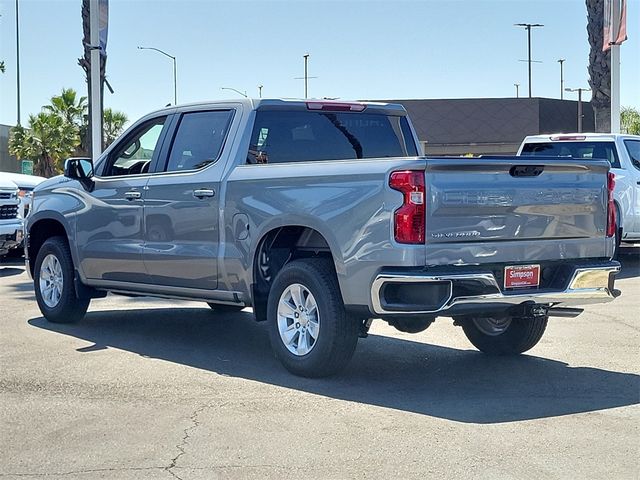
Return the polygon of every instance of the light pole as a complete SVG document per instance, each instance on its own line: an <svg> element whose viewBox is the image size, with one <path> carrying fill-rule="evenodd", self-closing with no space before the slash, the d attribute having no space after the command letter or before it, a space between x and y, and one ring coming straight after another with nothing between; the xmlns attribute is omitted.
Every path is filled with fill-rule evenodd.
<svg viewBox="0 0 640 480"><path fill-rule="evenodd" d="M543 27L543 24L518 23L513 26L523 27L527 30L528 48L528 79L529 85L528 84L529 93L529 98L533 97L532 96L532 70L531 47L531 29L538 27Z"/></svg>
<svg viewBox="0 0 640 480"><path fill-rule="evenodd" d="M304 61L304 77L294 77L294 79L303 79L304 81L304 99L308 98L308 81L309 79L318 78L313 76L308 76L308 59L310 55L311 54L305 53L307 54L303 55Z"/></svg>
<svg viewBox="0 0 640 480"><path fill-rule="evenodd" d="M514 83L514 84L516 91L516 98L519 98L519 88L520 84L518 83Z"/></svg>
<svg viewBox="0 0 640 480"><path fill-rule="evenodd" d="M578 92L578 113L577 124L578 128L577 132L582 133L582 91L591 91L591 88L565 88L565 91L570 92Z"/></svg>
<svg viewBox="0 0 640 480"><path fill-rule="evenodd" d="M565 59L558 59L557 61L559 62L560 66L560 86L561 100L563 100L564 96L564 85L563 68L563 64L565 61Z"/></svg>
<svg viewBox="0 0 640 480"><path fill-rule="evenodd" d="M248 98L246 91L244 92L241 91L231 87L221 87L221 90L228 90L233 91L246 98Z"/></svg>
<svg viewBox="0 0 640 480"><path fill-rule="evenodd" d="M259 94L259 98L262 98L262 93L263 85L258 85Z"/></svg>
<svg viewBox="0 0 640 480"><path fill-rule="evenodd" d="M139 46L136 48L143 50L153 50L158 52L164 55L169 58L173 61L173 72L174 94L174 105L177 105L177 72L176 57L169 54L160 49L153 47L149 47Z"/></svg>
<svg viewBox="0 0 640 480"><path fill-rule="evenodd" d="M19 34L19 1L17 0L15 2L15 9L16 31L16 78L17 108L17 125L21 125L21 104L20 81L20 57Z"/></svg>

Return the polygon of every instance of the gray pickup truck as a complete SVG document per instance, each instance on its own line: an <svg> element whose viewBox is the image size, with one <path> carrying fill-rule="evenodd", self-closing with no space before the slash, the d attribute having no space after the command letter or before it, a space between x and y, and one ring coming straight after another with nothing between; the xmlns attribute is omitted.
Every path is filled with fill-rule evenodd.
<svg viewBox="0 0 640 480"><path fill-rule="evenodd" d="M489 354L519 354L531 348L542 338L549 316L572 317L581 313L580 305L610 301L618 295L613 282L620 265L613 260L615 219L608 162L563 158L431 158L420 156L416 135L402 106L376 103L263 99L192 104L165 109L148 115L134 124L96 160L69 159L63 175L37 186L27 226L26 255L40 310L50 322L74 322L85 316L90 300L111 293L204 301L215 311L226 312L252 307L257 321L266 321L274 353L291 373L307 376L331 375L349 362L359 337L366 337L372 318L381 318L403 332L422 332L438 317L451 317L478 349Z"/></svg>

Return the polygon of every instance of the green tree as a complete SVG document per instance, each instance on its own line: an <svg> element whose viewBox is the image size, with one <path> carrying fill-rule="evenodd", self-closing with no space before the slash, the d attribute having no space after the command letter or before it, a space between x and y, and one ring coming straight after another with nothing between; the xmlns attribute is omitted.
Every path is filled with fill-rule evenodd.
<svg viewBox="0 0 640 480"><path fill-rule="evenodd" d="M36 115L30 115L27 128L20 126L13 127L10 133L9 144L9 152L19 159L28 159L34 161L34 173L41 176L50 177L61 172L63 167L62 162L71 155L79 144L79 138L78 129L58 114L44 110Z"/></svg>
<svg viewBox="0 0 640 480"><path fill-rule="evenodd" d="M124 126L128 121L128 117L122 112L116 111L109 108L105 108L103 114L103 121L104 143L105 148L111 144L122 133Z"/></svg>
<svg viewBox="0 0 640 480"><path fill-rule="evenodd" d="M61 117L70 124L80 129L86 115L87 109L87 97L82 96L78 97L77 92L70 88L63 88L61 94L56 96L51 97L50 104L43 107L46 110Z"/></svg>
<svg viewBox="0 0 640 480"><path fill-rule="evenodd" d="M640 135L640 110L630 107L623 107L621 110L621 132L628 134Z"/></svg>

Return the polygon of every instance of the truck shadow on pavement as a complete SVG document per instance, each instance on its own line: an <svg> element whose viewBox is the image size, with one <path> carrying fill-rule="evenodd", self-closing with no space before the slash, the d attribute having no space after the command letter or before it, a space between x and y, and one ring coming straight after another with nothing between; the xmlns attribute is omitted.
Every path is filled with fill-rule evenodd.
<svg viewBox="0 0 640 480"><path fill-rule="evenodd" d="M111 347L224 375L252 380L342 400L373 405L461 422L484 424L519 421L595 411L637 404L640 400L640 376L590 367L572 367L565 363L529 355L511 358L492 358L472 350L461 350L375 335L361 341L350 365L341 375L325 379L306 379L293 376L284 370L272 354L265 325L256 323L250 313L222 314L199 308L121 310L90 312L83 321L75 325L56 325L39 318L28 321L33 326L93 342L92 346L77 349L89 356L93 351Z"/></svg>
<svg viewBox="0 0 640 480"><path fill-rule="evenodd" d="M640 277L640 247L622 246L618 254L617 259L621 264L621 270L617 278L622 279Z"/></svg>

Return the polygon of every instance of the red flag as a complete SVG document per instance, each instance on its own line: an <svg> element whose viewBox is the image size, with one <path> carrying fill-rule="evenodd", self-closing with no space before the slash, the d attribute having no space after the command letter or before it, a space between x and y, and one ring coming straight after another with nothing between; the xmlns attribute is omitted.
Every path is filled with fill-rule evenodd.
<svg viewBox="0 0 640 480"><path fill-rule="evenodd" d="M627 39L626 28L626 0L604 0L604 7L603 38L603 51L606 51L610 49L611 45L619 45ZM618 28L616 32L613 31L614 27L613 22L614 16L613 12L614 2L619 4L619 17Z"/></svg>

